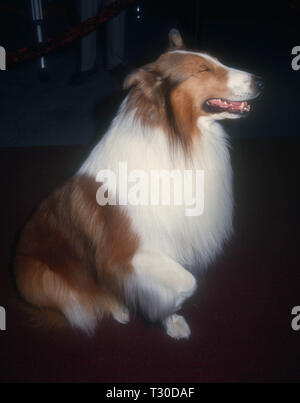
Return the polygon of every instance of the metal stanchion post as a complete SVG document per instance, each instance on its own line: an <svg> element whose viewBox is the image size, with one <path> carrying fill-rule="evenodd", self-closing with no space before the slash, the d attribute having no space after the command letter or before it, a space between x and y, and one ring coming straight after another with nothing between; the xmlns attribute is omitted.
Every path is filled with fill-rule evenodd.
<svg viewBox="0 0 300 403"><path fill-rule="evenodd" d="M43 21L43 17L42 0L31 0L32 19L36 27L38 44L43 42L42 25ZM49 78L46 69L45 59L43 55L40 58L40 80L45 81Z"/></svg>

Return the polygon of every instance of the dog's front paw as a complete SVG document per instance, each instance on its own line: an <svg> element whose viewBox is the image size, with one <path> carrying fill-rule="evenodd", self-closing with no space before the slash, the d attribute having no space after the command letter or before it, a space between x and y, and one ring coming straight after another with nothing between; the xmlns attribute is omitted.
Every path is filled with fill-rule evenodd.
<svg viewBox="0 0 300 403"><path fill-rule="evenodd" d="M176 339L189 338L189 337L191 333L190 329L184 317L176 314L173 314L165 319L163 322L164 327L166 331L169 336Z"/></svg>
<svg viewBox="0 0 300 403"><path fill-rule="evenodd" d="M122 324L126 324L130 321L130 317L129 310L124 306L119 306L113 310L112 313L113 318L118 322Z"/></svg>

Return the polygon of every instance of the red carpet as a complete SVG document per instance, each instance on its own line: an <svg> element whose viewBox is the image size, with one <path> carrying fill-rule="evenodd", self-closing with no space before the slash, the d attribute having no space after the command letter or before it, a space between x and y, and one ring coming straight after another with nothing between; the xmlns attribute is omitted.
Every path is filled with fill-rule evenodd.
<svg viewBox="0 0 300 403"><path fill-rule="evenodd" d="M189 341L174 341L158 328L146 325L139 318L132 318L131 323L125 326L109 320L102 321L93 339L78 334L40 330L31 326L18 304L9 269L10 256L17 231L35 206L56 186L73 173L86 153L86 148L75 146L0 150L1 179L1 236L0 303L7 311L7 331L0 331L0 382L148 382L269 381L273 382L300 381L300 333L291 329L291 309L300 303L299 227L298 164L298 153L300 141L296 139L269 138L233 141L232 157L235 177L235 191L236 209L235 222L236 234L222 255L201 280L197 293L184 307L183 312L193 332Z"/></svg>

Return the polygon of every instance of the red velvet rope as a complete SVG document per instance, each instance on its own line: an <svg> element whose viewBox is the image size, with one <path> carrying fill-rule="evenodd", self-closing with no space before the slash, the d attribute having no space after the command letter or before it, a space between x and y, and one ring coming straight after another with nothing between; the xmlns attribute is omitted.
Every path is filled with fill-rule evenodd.
<svg viewBox="0 0 300 403"><path fill-rule="evenodd" d="M136 0L117 0L112 4L104 7L100 13L94 17L90 18L79 25L71 29L64 34L57 37L48 39L42 43L12 51L7 53L7 66L11 67L19 63L43 56L58 48L65 46L77 39L82 37L91 32L118 14L130 5L136 2Z"/></svg>

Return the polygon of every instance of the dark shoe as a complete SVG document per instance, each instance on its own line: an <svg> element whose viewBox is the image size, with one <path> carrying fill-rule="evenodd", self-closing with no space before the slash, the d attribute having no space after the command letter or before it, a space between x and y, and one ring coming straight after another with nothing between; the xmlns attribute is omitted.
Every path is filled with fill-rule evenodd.
<svg viewBox="0 0 300 403"><path fill-rule="evenodd" d="M70 78L69 83L72 86L79 86L83 84L86 80L87 77L85 72L75 72L77 73L73 73Z"/></svg>
<svg viewBox="0 0 300 403"><path fill-rule="evenodd" d="M39 80L42 82L48 82L50 80L50 76L49 73L46 68L40 68L38 75L39 75Z"/></svg>
<svg viewBox="0 0 300 403"><path fill-rule="evenodd" d="M97 70L96 67L94 67L90 70L86 71L82 72L83 71L76 72L71 75L69 82L70 85L75 86L79 86L83 84L87 79L90 76L96 73Z"/></svg>

